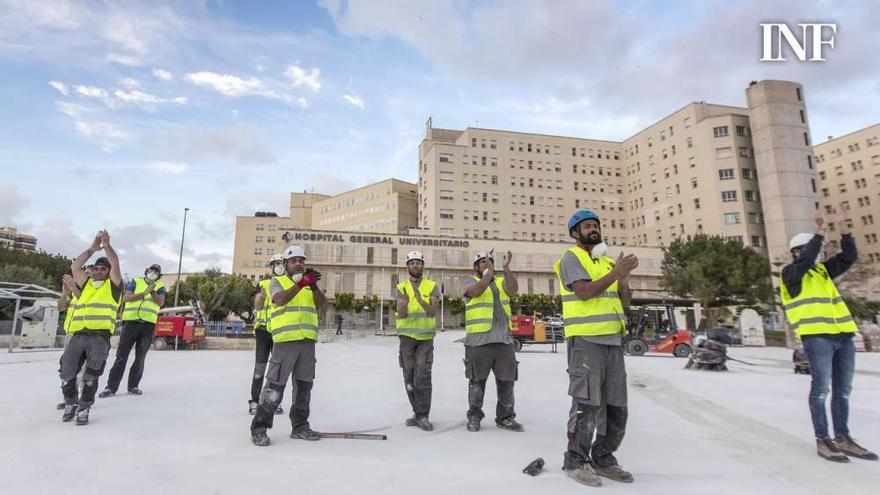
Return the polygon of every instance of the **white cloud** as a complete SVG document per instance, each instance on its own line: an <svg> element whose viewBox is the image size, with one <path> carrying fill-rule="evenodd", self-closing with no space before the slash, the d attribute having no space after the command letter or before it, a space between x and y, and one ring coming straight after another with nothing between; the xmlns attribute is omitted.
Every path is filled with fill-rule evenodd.
<svg viewBox="0 0 880 495"><path fill-rule="evenodd" d="M290 65L287 69L284 74L292 83L294 87L305 87L309 89L313 92L318 92L321 88L321 84L319 80L320 74L320 70L317 68L313 68L307 71L304 69L296 65Z"/></svg>
<svg viewBox="0 0 880 495"><path fill-rule="evenodd" d="M172 174L180 174L185 172L189 169L189 165L187 163L179 162L155 161L149 164L147 167L155 171Z"/></svg>
<svg viewBox="0 0 880 495"><path fill-rule="evenodd" d="M65 84L61 82L57 81L50 81L48 84L55 89L65 96L69 95L69 90Z"/></svg>
<svg viewBox="0 0 880 495"><path fill-rule="evenodd" d="M262 81L256 78L243 79L234 75L203 71L201 72L191 73L186 75L186 80L198 86L209 88L229 97L239 97L249 95L256 95L265 96L268 91Z"/></svg>
<svg viewBox="0 0 880 495"><path fill-rule="evenodd" d="M125 131L110 123L97 121L86 121L80 120L75 122L75 129L83 136L98 143L102 150L108 153L112 151L121 143L129 140L133 137Z"/></svg>
<svg viewBox="0 0 880 495"><path fill-rule="evenodd" d="M94 98L102 100L107 100L108 96L107 92L101 88L90 86L76 85L73 90L80 95L85 97Z"/></svg>
<svg viewBox="0 0 880 495"><path fill-rule="evenodd" d="M171 72L158 68L153 68L152 71L153 76L163 81L171 81L174 77Z"/></svg>
<svg viewBox="0 0 880 495"><path fill-rule="evenodd" d="M147 50L145 43L135 31L135 24L131 21L120 15L121 16L115 16L105 25L104 34L104 38L120 46L124 50L139 55L143 55Z"/></svg>
<svg viewBox="0 0 880 495"><path fill-rule="evenodd" d="M350 104L363 110L365 106L363 99L359 96L355 95L345 94L341 97Z"/></svg>
<svg viewBox="0 0 880 495"><path fill-rule="evenodd" d="M120 85L130 89L134 89L140 87L140 83L136 79L130 78L121 78L119 81Z"/></svg>
<svg viewBox="0 0 880 495"><path fill-rule="evenodd" d="M129 104L148 109L154 109L158 104L171 103L182 105L186 104L189 100L185 97L163 98L136 90L128 92L120 90L115 90L113 95L117 101L125 104Z"/></svg>
<svg viewBox="0 0 880 495"><path fill-rule="evenodd" d="M0 224L13 221L25 210L30 206L30 199L19 192L18 187L14 184L0 182Z"/></svg>
<svg viewBox="0 0 880 495"><path fill-rule="evenodd" d="M108 62L126 66L137 66L141 65L141 61L137 57L116 52L112 52L107 55L106 59Z"/></svg>
<svg viewBox="0 0 880 495"><path fill-rule="evenodd" d="M60 112L71 117L77 117L91 110L83 105L77 103L65 101L55 101L56 106Z"/></svg>

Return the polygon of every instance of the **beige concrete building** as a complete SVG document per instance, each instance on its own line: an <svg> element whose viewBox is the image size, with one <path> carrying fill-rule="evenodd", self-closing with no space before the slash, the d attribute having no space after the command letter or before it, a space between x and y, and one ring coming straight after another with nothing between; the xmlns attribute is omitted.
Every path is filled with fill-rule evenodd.
<svg viewBox="0 0 880 495"><path fill-rule="evenodd" d="M31 235L22 233L13 227L0 227L0 247L4 247L9 249L13 249L23 251L36 251L37 238Z"/></svg>
<svg viewBox="0 0 880 495"><path fill-rule="evenodd" d="M861 260L880 264L880 180L880 123L825 142L815 146L813 150L817 164L821 204L830 232L836 232L836 210L840 202L848 202L850 209L850 217L848 221L859 250ZM832 237L829 241L830 246L835 249L839 247L838 240Z"/></svg>
<svg viewBox="0 0 880 495"><path fill-rule="evenodd" d="M687 238L698 233L717 234L740 241L772 256L787 253L788 233L802 230L804 205L815 204L815 172L811 159L803 91L799 84L782 81L755 82L746 89L749 109L693 102L622 142L475 128L456 130L434 128L430 119L419 152L419 225L435 235L568 243L565 225L570 214L578 208L591 208L603 218L604 237L611 246L662 246L681 236ZM772 219L773 227L769 245L765 219Z"/></svg>

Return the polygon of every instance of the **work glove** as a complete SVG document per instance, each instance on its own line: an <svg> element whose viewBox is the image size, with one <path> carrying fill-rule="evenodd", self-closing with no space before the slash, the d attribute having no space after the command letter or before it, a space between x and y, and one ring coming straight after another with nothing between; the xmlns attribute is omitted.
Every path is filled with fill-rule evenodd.
<svg viewBox="0 0 880 495"><path fill-rule="evenodd" d="M301 279L296 284L301 288L310 286L314 286L321 277L320 273L310 268L305 270L303 274Z"/></svg>

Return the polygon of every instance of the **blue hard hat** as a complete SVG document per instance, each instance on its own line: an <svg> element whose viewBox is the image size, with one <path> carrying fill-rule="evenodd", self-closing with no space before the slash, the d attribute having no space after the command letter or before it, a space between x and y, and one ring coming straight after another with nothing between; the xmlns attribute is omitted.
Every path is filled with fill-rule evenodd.
<svg viewBox="0 0 880 495"><path fill-rule="evenodd" d="M595 220L601 224L601 222L597 214L589 210L584 209L576 212L570 219L568 223L568 230L570 231L576 227L580 222L591 219Z"/></svg>

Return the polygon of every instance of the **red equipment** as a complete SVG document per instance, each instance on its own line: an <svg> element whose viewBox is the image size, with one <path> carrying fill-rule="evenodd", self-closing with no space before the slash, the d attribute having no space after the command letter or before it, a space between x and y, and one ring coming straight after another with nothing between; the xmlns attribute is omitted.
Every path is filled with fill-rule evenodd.
<svg viewBox="0 0 880 495"><path fill-rule="evenodd" d="M634 356L640 356L648 352L671 353L678 357L688 357L694 348L692 332L680 329L677 324L673 304L663 304L661 305L647 305L639 307L636 318L630 316L627 326L627 335L624 340L627 352ZM646 336L647 328L653 328L653 335ZM637 308L629 308L630 315Z"/></svg>
<svg viewBox="0 0 880 495"><path fill-rule="evenodd" d="M181 343L186 345L190 349L194 349L198 348L198 343L205 339L205 330L203 326L196 326L196 317L190 316L160 316L156 324L153 343L152 341L153 349L161 350L173 345L174 346Z"/></svg>

